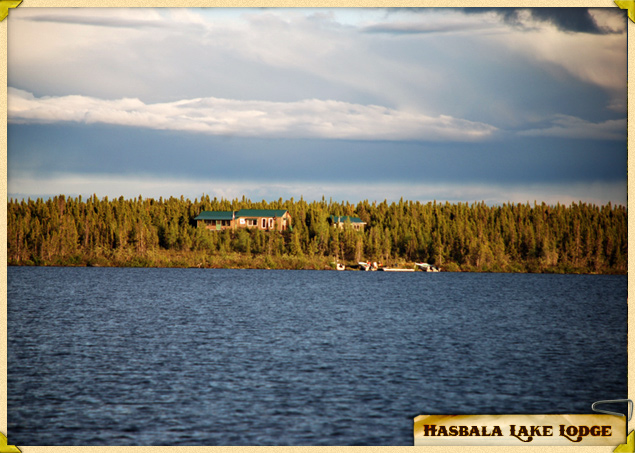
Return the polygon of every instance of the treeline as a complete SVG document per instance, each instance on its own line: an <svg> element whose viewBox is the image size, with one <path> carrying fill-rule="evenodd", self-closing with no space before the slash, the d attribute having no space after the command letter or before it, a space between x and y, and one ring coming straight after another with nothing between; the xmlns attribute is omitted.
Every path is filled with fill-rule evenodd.
<svg viewBox="0 0 635 453"><path fill-rule="evenodd" d="M183 266L214 267L327 268L337 260L341 262L375 261L390 265L409 265L422 260L448 271L597 273L627 273L627 212L624 206L580 204L550 206L545 204L505 204L501 206L488 206L483 203L424 203L401 200L395 203L363 201L355 205L347 202L290 200L252 202L246 199L220 200L206 196L192 201L183 198L147 199L70 198L63 195L46 200L8 200L8 265ZM292 229L281 233L242 229L215 232L196 227L195 217L203 210L231 211L241 209L287 209L292 217ZM367 223L363 231L333 228L328 221L330 215L357 216Z"/></svg>

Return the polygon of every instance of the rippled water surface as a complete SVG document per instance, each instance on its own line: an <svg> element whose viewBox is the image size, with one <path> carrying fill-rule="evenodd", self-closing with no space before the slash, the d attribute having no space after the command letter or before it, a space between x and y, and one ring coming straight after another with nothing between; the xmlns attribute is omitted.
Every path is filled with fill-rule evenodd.
<svg viewBox="0 0 635 453"><path fill-rule="evenodd" d="M627 278L623 276L421 273L169 269L61 268L8 268L8 439L18 445L412 445L413 418L418 414L539 413L591 413L590 405L597 400L626 398L626 352Z"/></svg>

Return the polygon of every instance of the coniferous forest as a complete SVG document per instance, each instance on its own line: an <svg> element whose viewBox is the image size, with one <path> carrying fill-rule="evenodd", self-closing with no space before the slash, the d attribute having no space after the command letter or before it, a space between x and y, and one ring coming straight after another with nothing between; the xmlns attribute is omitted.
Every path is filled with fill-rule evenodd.
<svg viewBox="0 0 635 453"><path fill-rule="evenodd" d="M354 205L348 202L289 200L253 202L244 198L231 201L204 196L193 201L184 198L148 199L69 198L62 195L46 200L8 201L7 223L8 265L17 265L248 268L330 269L337 260L347 265L361 261L375 261L393 266L412 266L414 262L426 262L441 267L443 271L591 273L627 274L627 210L623 206L580 204L550 206L545 204L509 204L490 206L483 203L424 203L401 200L393 203L364 201ZM283 232L242 229L221 231L211 231L196 227L195 217L203 210L228 211L240 209L287 209L292 217L292 229ZM335 228L328 223L331 215L355 216L367 223L363 231Z"/></svg>

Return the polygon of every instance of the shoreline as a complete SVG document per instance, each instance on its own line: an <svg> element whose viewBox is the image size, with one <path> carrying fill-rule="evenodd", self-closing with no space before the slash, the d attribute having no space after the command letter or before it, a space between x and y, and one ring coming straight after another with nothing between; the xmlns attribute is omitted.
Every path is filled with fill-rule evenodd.
<svg viewBox="0 0 635 453"><path fill-rule="evenodd" d="M205 269L212 270L225 269L248 270L296 270L319 271L352 272L368 272L363 270L355 263L345 264L346 268L338 271L335 266L335 261L321 258L313 261L307 258L281 257L268 259L261 257L254 259L247 263L234 257L226 260L219 260L217 256L213 263L190 263L179 260L161 260L161 262L155 262L148 260L142 260L130 263L103 260L84 262L64 262L64 260L53 260L45 262L26 262L20 263L8 262L6 267L65 267L88 268L131 268L178 269ZM441 273L488 273L521 274L531 274L586 275L629 275L625 272L593 272L581 269L570 269L566 271L562 268L554 268L540 269L524 268L512 270L498 269L461 268L453 265L449 270L441 267ZM417 273L435 273L422 271L404 263L403 264L386 267Z"/></svg>

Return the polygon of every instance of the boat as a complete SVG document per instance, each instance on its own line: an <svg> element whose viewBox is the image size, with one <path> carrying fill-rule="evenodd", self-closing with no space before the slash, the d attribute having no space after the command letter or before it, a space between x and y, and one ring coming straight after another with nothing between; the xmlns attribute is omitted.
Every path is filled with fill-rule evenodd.
<svg viewBox="0 0 635 453"><path fill-rule="evenodd" d="M415 263L415 265L425 272L440 272L440 269L433 265L426 263Z"/></svg>
<svg viewBox="0 0 635 453"><path fill-rule="evenodd" d="M378 270L378 266L377 262L358 262L359 266L360 266L361 270L368 271L374 271Z"/></svg>
<svg viewBox="0 0 635 453"><path fill-rule="evenodd" d="M340 263L336 263L336 270L341 271L345 270L345 266L344 265Z"/></svg>

